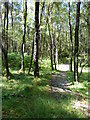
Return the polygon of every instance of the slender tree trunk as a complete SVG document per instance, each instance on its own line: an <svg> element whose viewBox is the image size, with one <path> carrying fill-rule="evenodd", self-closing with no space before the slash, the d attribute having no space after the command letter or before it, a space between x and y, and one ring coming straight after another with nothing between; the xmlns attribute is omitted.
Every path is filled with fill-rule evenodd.
<svg viewBox="0 0 90 120"><path fill-rule="evenodd" d="M53 65L53 58L52 45L52 40L50 30L49 18L47 16L47 20L46 23L48 23L48 27L50 40L50 53L51 65L51 69L54 70ZM50 16L49 9L50 8L50 4L49 3L48 10L48 16ZM52 11L52 7L54 6L51 6L51 10L50 13Z"/></svg>
<svg viewBox="0 0 90 120"><path fill-rule="evenodd" d="M6 70L6 74L7 78L8 78L10 71L9 73L8 60L8 2L5 2L5 9L4 22L4 52L5 62ZM5 21L6 17L7 19L6 32L5 31ZM5 36L6 36L6 37L5 38Z"/></svg>
<svg viewBox="0 0 90 120"><path fill-rule="evenodd" d="M38 47L39 33L39 2L35 2L35 32L34 45L34 77L39 77L39 73L38 60Z"/></svg>
<svg viewBox="0 0 90 120"><path fill-rule="evenodd" d="M40 36L39 47L39 57L41 57L41 45L42 39L41 41L42 37L41 39L42 34L41 36L42 32L41 33L42 29L40 27L40 33L39 31Z"/></svg>
<svg viewBox="0 0 90 120"><path fill-rule="evenodd" d="M24 58L25 46L25 38L26 30L26 26L27 14L27 0L25 0L25 7L24 20L24 30L23 37L22 50L22 57L21 70L24 71L25 69L24 62Z"/></svg>
<svg viewBox="0 0 90 120"><path fill-rule="evenodd" d="M56 65L58 69L58 46L60 34L59 27L57 24L57 32L58 32L56 44ZM58 25L58 20L57 23Z"/></svg>
<svg viewBox="0 0 90 120"><path fill-rule="evenodd" d="M54 70L53 66L53 62L52 49L52 40L50 30L50 26L48 22L49 35L50 37L50 47L51 55L50 53L51 62L51 66L52 70Z"/></svg>
<svg viewBox="0 0 90 120"><path fill-rule="evenodd" d="M13 35L13 3L12 1L11 13L11 19L12 31L12 52L14 52L14 48Z"/></svg>
<svg viewBox="0 0 90 120"><path fill-rule="evenodd" d="M41 48L42 44L42 30L41 26L42 22L42 17L45 6L45 2L43 2L42 8L40 16L40 21L39 26L40 34L39 32L40 37L38 38L40 38L39 43L39 57L41 57L41 62L42 60L42 49L41 51L42 47Z"/></svg>
<svg viewBox="0 0 90 120"><path fill-rule="evenodd" d="M55 45L54 47L55 43L54 39L53 26L52 17L51 18L51 22L52 34L52 42L51 40L52 44L52 60L53 62L54 50ZM56 70L56 60L54 61L55 67ZM52 4L51 11L53 6ZM52 11L51 14L52 15ZM53 69L54 69L54 68L53 67Z"/></svg>
<svg viewBox="0 0 90 120"><path fill-rule="evenodd" d="M77 0L77 7L76 18L76 22L75 35L75 45L74 58L74 79L77 83L78 79L78 49L79 43L78 36L79 24L80 10L80 0Z"/></svg>
<svg viewBox="0 0 90 120"><path fill-rule="evenodd" d="M43 2L42 10L40 15L40 19L39 28L41 26L42 22L42 17L45 6L45 2ZM46 0L44 0L44 1L45 1Z"/></svg>
<svg viewBox="0 0 90 120"><path fill-rule="evenodd" d="M53 38L54 36L53 40L53 44L54 48L53 47L54 51L54 59L55 69L56 71L56 51L55 38L55 32L54 34Z"/></svg>
<svg viewBox="0 0 90 120"><path fill-rule="evenodd" d="M80 63L80 68L82 65L83 60L84 61L83 51L84 47L83 49L83 44L82 40L83 42L82 38L83 40L82 36L81 23L80 21L80 52L81 56Z"/></svg>
<svg viewBox="0 0 90 120"><path fill-rule="evenodd" d="M90 1L87 2L88 6L87 10L88 12L88 16L87 20L88 30L88 52L87 50L88 54L88 67L90 67L90 46L89 48L90 44ZM90 78L90 74L88 74L89 76L88 77Z"/></svg>
<svg viewBox="0 0 90 120"><path fill-rule="evenodd" d="M45 55L46 57L45 50L45 45L46 41L45 34L43 36L43 50L42 55L42 59L43 59Z"/></svg>
<svg viewBox="0 0 90 120"><path fill-rule="evenodd" d="M58 46L59 36L57 36L56 47L56 65L58 69Z"/></svg>
<svg viewBox="0 0 90 120"><path fill-rule="evenodd" d="M60 47L58 53L59 54L58 56L59 62L61 58L61 37L60 39L61 33L60 35L61 31L61 27L59 28L58 29L58 43Z"/></svg>
<svg viewBox="0 0 90 120"><path fill-rule="evenodd" d="M31 70L33 58L34 48L34 41L33 39L32 50L31 58L30 62L30 66L28 72L28 76Z"/></svg>
<svg viewBox="0 0 90 120"><path fill-rule="evenodd" d="M72 35L72 29L70 16L70 2L68 2L69 8L69 21L70 33L71 46L70 49L70 70L72 73L72 60L73 48Z"/></svg>
<svg viewBox="0 0 90 120"><path fill-rule="evenodd" d="M2 62L2 34L0 29L0 78L1 80L1 76L2 72L1 74ZM2 28L1 24L2 20L1 7L1 0L0 3L0 28Z"/></svg>
<svg viewBox="0 0 90 120"><path fill-rule="evenodd" d="M0 42L1 44L0 43L1 47L0 46L1 50L1 57L3 62L3 53L4 55L3 50L3 45L4 33L3 25L1 24L2 22L2 18L1 5L1 0L0 2L0 21L1 19L0 24L0 28L2 29L1 38L0 36L1 40Z"/></svg>
<svg viewBox="0 0 90 120"><path fill-rule="evenodd" d="M33 44L32 44L32 54L31 54L30 67L29 66L28 75L30 72L31 71L31 67L32 67L32 61L33 61L33 53L34 53L34 40L33 40ZM44 8L45 7L45 2L43 2L42 11L40 16L40 23L39 23L39 28L42 22L42 14L43 14ZM41 28L40 28L40 36L41 36ZM40 51L41 51L41 48L40 48ZM40 42L41 45L41 42ZM41 40L40 40L41 41ZM41 46L40 47L41 47Z"/></svg>
<svg viewBox="0 0 90 120"><path fill-rule="evenodd" d="M60 38L60 42L59 45L60 43L59 54L59 62L61 59L61 40Z"/></svg>

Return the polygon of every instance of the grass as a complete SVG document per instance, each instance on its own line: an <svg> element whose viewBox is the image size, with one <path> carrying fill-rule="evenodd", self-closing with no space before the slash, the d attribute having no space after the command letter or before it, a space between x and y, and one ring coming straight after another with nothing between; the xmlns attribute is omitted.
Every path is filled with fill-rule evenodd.
<svg viewBox="0 0 90 120"><path fill-rule="evenodd" d="M64 118L85 118L85 116L80 110L76 110L72 107L71 102L76 99L75 96L74 96L70 94L66 97L60 96L59 100L57 101L56 97L53 96L50 91L49 81L51 78L51 74L54 73L59 73L59 71L53 71L52 73L50 66L50 60L44 60L41 62L41 66L39 70L40 73L40 77L36 79L34 79L33 74L33 70L31 73L32 75L27 75L27 71L26 70L25 74L18 74L18 71L15 71L11 69L11 71L13 74L13 76L7 80L5 79L7 78L3 77L2 84L2 99L3 97L2 104L2 108L3 118ZM84 94L86 94L85 93L87 89L85 89L88 87L86 82L87 82L86 78L88 77L83 74L82 73L81 79L82 81L83 76L85 77L83 80L83 82L81 81L84 86L87 86L84 89L84 93L82 92L83 90L80 91L80 88L78 89L80 93ZM67 72L67 76L70 81L73 79L73 73ZM73 88L69 88L74 90L76 90ZM83 89L83 86L82 87Z"/></svg>
<svg viewBox="0 0 90 120"><path fill-rule="evenodd" d="M79 82L75 83L74 80L74 73L72 72L67 72L67 77L68 81L72 82L73 86L72 84L69 88L71 88L69 89L75 92L79 92L82 96L88 99L89 97L90 99L90 96L89 91L88 93L90 86L89 88L90 81L89 80L88 73L82 73L82 75L80 77Z"/></svg>

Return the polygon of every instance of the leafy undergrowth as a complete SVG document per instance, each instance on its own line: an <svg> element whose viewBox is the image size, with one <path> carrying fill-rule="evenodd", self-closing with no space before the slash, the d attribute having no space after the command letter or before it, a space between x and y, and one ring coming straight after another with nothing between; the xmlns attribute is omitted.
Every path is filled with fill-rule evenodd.
<svg viewBox="0 0 90 120"><path fill-rule="evenodd" d="M73 85L69 86L69 89L75 92L81 93L79 94L81 95L85 98L89 99L90 97L90 93L88 92L90 87L89 88L90 84L89 86L90 83L88 73L82 73L82 75L80 77L79 82L74 82L74 76L73 78L74 74L73 72L67 72L67 77L68 81L72 82L72 84Z"/></svg>
<svg viewBox="0 0 90 120"><path fill-rule="evenodd" d="M47 61L43 60L41 64L40 71L40 77L36 79L35 80L32 73L31 73L32 75L27 75L27 70L25 74L19 74L18 71L11 71L13 74L13 76L7 80L5 79L7 78L3 77L2 88L2 93L3 91L2 98L3 98L2 103L2 108L3 118L83 118L85 117L83 113L79 110L75 110L74 107L73 109L70 103L77 98L69 94L67 97L60 97L58 101L57 101L55 97L52 96L50 90L49 81L51 78L51 74L54 73L58 73L61 71L54 71L52 72L50 68L50 62L48 59ZM68 73L68 76L72 77L71 73Z"/></svg>

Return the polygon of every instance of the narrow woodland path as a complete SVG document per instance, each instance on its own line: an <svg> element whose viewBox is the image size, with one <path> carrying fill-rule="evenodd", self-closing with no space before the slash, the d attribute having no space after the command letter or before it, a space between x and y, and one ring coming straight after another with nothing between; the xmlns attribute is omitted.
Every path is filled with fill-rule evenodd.
<svg viewBox="0 0 90 120"><path fill-rule="evenodd" d="M50 80L51 94L52 95L56 98L57 102L58 101L61 99L59 98L66 99L64 98L68 99L68 95L73 95L75 97L75 101L74 101L71 103L73 108L76 109L80 109L85 115L87 118L89 116L90 118L90 113L89 115L90 110L90 106L87 99L82 97L80 94L81 93L71 91L69 88L70 85L72 85L72 83L67 81L66 74L66 72L64 71L60 71L60 73L58 74L52 74L52 79Z"/></svg>

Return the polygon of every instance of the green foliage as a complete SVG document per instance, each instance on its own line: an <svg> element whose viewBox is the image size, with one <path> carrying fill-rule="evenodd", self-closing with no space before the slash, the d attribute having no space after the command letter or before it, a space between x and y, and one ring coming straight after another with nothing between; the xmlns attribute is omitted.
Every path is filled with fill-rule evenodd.
<svg viewBox="0 0 90 120"><path fill-rule="evenodd" d="M89 84L89 80L88 73L82 73L82 75L80 77L79 82L75 83L77 82L74 82L74 79L73 74L75 74L71 72L67 72L67 78L71 83L72 81L72 86L68 87L71 88L69 89L75 92L79 92L83 97L89 98L90 96L90 94L88 94Z"/></svg>
<svg viewBox="0 0 90 120"><path fill-rule="evenodd" d="M20 69L21 63L21 55L16 53L9 53L8 56L8 60L9 66L12 70L12 68L15 69ZM25 68L29 68L30 62L30 56L26 54L25 53L24 62L25 64Z"/></svg>
<svg viewBox="0 0 90 120"><path fill-rule="evenodd" d="M24 54L25 57L24 58L25 68L29 68L30 62L30 57L31 56L27 55L27 53ZM33 67L33 64L32 65Z"/></svg>
<svg viewBox="0 0 90 120"><path fill-rule="evenodd" d="M10 68L15 68L13 69L17 68L20 68L21 62L21 55L16 53L9 53L8 56L8 62L10 66Z"/></svg>

